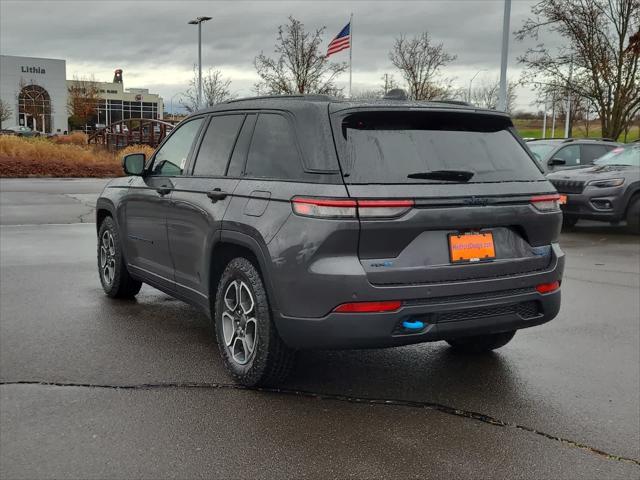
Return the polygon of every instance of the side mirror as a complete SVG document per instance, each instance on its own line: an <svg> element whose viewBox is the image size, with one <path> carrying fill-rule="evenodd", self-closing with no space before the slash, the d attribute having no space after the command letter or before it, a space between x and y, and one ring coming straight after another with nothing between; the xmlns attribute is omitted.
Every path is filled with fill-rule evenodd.
<svg viewBox="0 0 640 480"><path fill-rule="evenodd" d="M124 155L122 162L123 169L126 174L129 175L141 176L143 173L146 159L146 155L143 153L136 153L132 154Z"/></svg>
<svg viewBox="0 0 640 480"><path fill-rule="evenodd" d="M551 166L566 165L566 160L559 158L555 157L557 158L553 158L548 161L548 165Z"/></svg>

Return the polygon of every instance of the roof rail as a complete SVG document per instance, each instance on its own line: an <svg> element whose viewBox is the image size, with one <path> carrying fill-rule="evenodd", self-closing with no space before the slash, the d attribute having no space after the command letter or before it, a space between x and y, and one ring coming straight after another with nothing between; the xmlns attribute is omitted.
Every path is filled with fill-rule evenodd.
<svg viewBox="0 0 640 480"><path fill-rule="evenodd" d="M558 140L566 140L566 139L558 137L548 137L546 138L536 138L528 141L534 142L532 141L539 141Z"/></svg>
<svg viewBox="0 0 640 480"><path fill-rule="evenodd" d="M323 101L333 102L341 100L330 95L318 94L295 94L293 95L271 95L248 97L241 98L229 100L222 102L227 104L232 103L247 101L260 100L284 100L282 99L290 100Z"/></svg>
<svg viewBox="0 0 640 480"><path fill-rule="evenodd" d="M598 141L611 142L615 142L615 140L608 138L604 137L600 138L594 137L589 137L585 138L570 138L566 139L563 143L567 143L575 141Z"/></svg>
<svg viewBox="0 0 640 480"><path fill-rule="evenodd" d="M430 102L435 103L440 103L456 105L462 106L475 107L472 103L464 101L449 99L439 99L437 100L430 100Z"/></svg>

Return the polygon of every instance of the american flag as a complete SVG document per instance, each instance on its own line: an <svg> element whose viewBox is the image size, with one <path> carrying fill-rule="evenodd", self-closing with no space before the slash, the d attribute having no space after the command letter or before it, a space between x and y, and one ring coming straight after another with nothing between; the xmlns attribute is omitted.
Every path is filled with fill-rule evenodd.
<svg viewBox="0 0 640 480"><path fill-rule="evenodd" d="M350 21L330 43L329 42L327 53L327 57L333 54L349 48L350 48Z"/></svg>

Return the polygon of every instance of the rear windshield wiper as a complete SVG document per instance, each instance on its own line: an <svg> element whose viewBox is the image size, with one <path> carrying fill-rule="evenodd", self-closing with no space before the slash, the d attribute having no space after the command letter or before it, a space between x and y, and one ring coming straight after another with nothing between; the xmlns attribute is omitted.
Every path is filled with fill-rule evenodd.
<svg viewBox="0 0 640 480"><path fill-rule="evenodd" d="M434 170L432 171L412 173L406 176L407 178L414 179L425 179L460 182L467 182L474 176L474 172L463 170Z"/></svg>

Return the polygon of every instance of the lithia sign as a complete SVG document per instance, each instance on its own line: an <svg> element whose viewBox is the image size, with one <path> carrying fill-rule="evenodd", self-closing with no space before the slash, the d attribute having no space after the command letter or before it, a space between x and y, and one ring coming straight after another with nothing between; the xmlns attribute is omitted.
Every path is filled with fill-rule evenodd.
<svg viewBox="0 0 640 480"><path fill-rule="evenodd" d="M39 67L27 66L21 66L21 72L24 73L31 73L44 74L46 73L44 68Z"/></svg>

